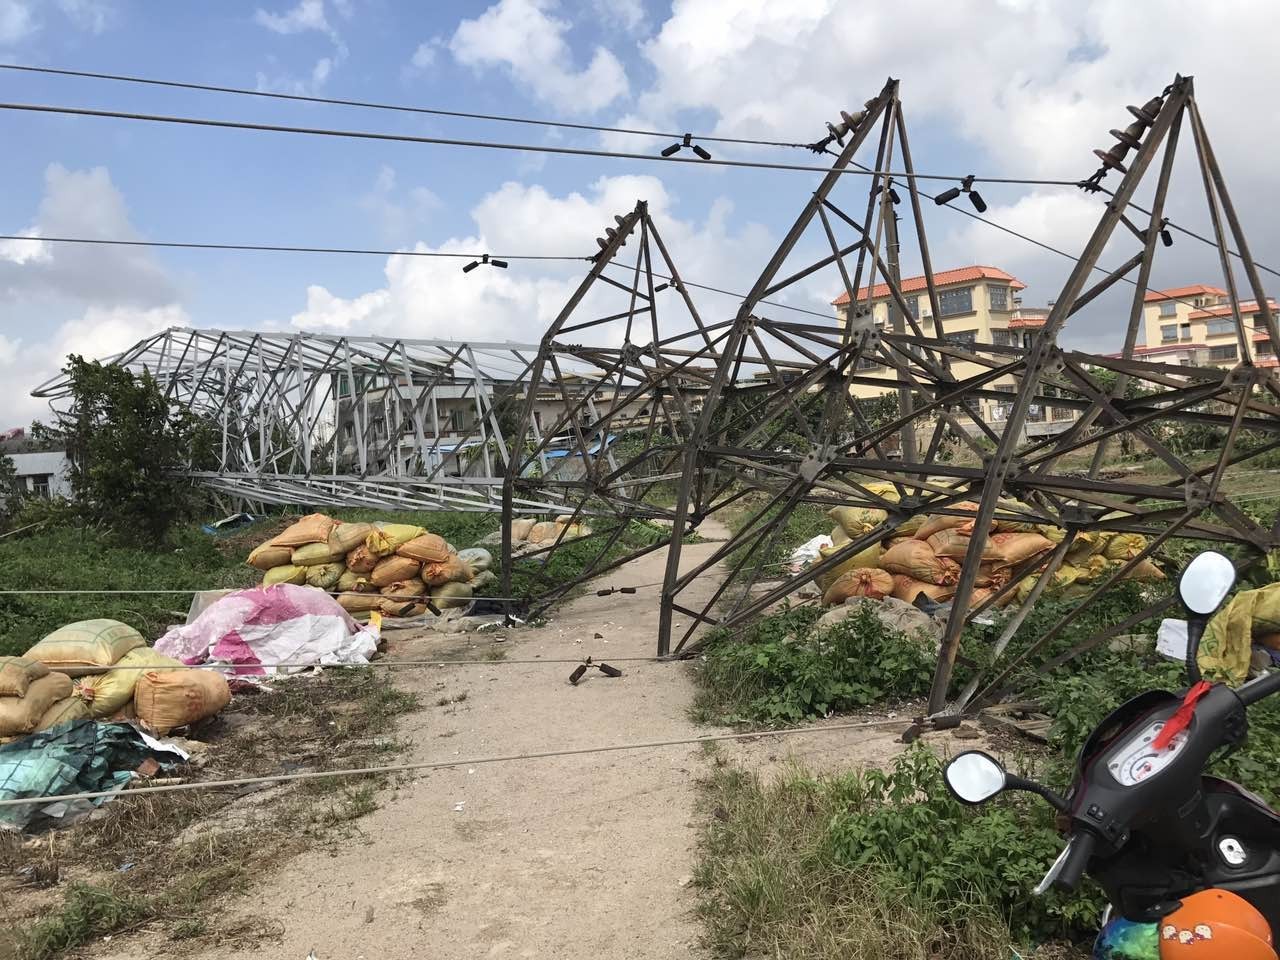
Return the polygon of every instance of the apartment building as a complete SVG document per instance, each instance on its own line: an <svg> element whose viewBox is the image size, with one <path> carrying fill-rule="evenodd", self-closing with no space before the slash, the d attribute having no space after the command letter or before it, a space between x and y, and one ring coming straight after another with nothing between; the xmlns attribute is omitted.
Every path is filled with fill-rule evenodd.
<svg viewBox="0 0 1280 960"><path fill-rule="evenodd" d="M971 265L934 273L945 340L955 343L973 345L985 344L1026 347L1036 331L1046 323L1048 308L1023 307L1019 295L1026 285L1009 273L993 266ZM857 293L858 316L853 318L855 324L869 323L882 330L888 327L891 298L887 284L880 284L869 290L863 286ZM935 331L924 275L903 279L901 287L906 304L926 335L933 335ZM883 395L898 388L898 373L893 368L869 359L860 363L859 376L885 381L885 386L865 383L853 386L854 396L864 399ZM1025 432L1031 436L1057 432L1065 428L1075 417L1073 409L1035 405L1029 413ZM1005 421L1011 403L994 400L982 400L981 414L986 423L997 424ZM847 291L832 302L842 325L850 323L851 304ZM956 362L952 368L957 379L978 375L987 368L974 363ZM1013 377L994 382L993 389L1011 394L1017 390Z"/></svg>
<svg viewBox="0 0 1280 960"><path fill-rule="evenodd" d="M1148 291L1144 297L1143 322L1144 345L1136 349L1136 355L1155 361L1183 365L1234 367L1244 359L1235 327L1229 293L1219 288L1202 283L1157 291ZM1259 366L1277 367L1276 348L1263 325L1258 303L1254 300L1239 301L1238 307L1246 325L1247 358ZM1268 299L1272 312L1276 310L1276 301Z"/></svg>

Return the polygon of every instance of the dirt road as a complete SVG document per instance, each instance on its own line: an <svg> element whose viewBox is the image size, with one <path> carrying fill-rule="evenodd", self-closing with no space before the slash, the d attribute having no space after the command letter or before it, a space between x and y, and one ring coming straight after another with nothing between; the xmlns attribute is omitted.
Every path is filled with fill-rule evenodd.
<svg viewBox="0 0 1280 960"><path fill-rule="evenodd" d="M681 746L634 752L457 767L425 775L383 794L381 808L359 821L359 838L303 853L230 908L232 919L271 916L284 925L283 942L240 950L225 943L200 957L272 956L303 960L311 950L319 960L457 960L487 957L657 958L698 956L698 928L691 914L696 780L707 763L700 747ZM402 734L414 744L407 760L438 760L697 736L709 732L687 719L693 688L684 664L630 663L619 680L593 672L576 688L566 682L570 666L501 664L401 670L398 683L421 694L426 708L406 718ZM650 656L655 650L658 604L652 588L632 595L586 596L557 609L546 627L512 632L505 648L511 659ZM877 730L861 734L814 734L734 745L727 752L765 767L794 753L816 763L850 760L850 750L871 763L893 755L895 731ZM665 556L660 552L635 561L605 578L613 586L661 581ZM172 954L175 944L143 936L95 954L129 959ZM703 523L704 542L685 547L683 558L690 566L711 554L725 531L709 519ZM435 634L397 644L399 657L426 656L443 641ZM710 575L694 583L696 594L709 597L718 580Z"/></svg>

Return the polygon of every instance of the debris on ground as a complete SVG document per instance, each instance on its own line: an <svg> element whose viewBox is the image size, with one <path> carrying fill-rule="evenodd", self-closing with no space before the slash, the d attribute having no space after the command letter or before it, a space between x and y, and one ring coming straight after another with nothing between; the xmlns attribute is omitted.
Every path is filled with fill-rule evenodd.
<svg viewBox="0 0 1280 960"><path fill-rule="evenodd" d="M122 790L144 763L154 772L171 770L189 759L179 747L152 739L136 725L127 723L97 723L90 720L79 720L0 746L0 800L28 799L78 793ZM102 797L92 799L0 807L0 829L36 832L52 827L64 827L84 817L110 798Z"/></svg>
<svg viewBox="0 0 1280 960"><path fill-rule="evenodd" d="M156 642L155 651L189 664L219 663L235 666L235 676L259 676L298 672L322 664L366 664L376 653L379 637L376 626L358 624L338 602L324 592L289 584L235 591L212 603L190 623L172 628Z"/></svg>

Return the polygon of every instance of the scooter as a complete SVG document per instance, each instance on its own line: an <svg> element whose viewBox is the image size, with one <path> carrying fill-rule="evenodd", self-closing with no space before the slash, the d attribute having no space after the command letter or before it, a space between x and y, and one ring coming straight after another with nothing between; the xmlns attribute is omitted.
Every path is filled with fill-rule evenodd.
<svg viewBox="0 0 1280 960"><path fill-rule="evenodd" d="M1202 681L1196 659L1200 639L1212 614L1223 604L1235 581L1235 566L1222 554L1205 551L1188 563L1177 586L1188 615L1187 689L1177 694L1152 689L1130 700L1108 715L1089 736L1077 758L1074 782L1064 796L1044 785L1007 772L996 759L978 750L961 753L948 763L944 776L950 793L965 804L978 805L1009 789L1033 792L1058 810L1066 838L1065 847L1035 890L1037 896L1053 888L1073 892L1085 872L1100 884L1110 903L1093 950L1097 960L1277 960L1273 931L1280 932L1280 817L1260 798L1236 784L1203 773L1213 758L1242 744L1248 731L1246 708L1280 690L1280 671L1235 687Z"/></svg>

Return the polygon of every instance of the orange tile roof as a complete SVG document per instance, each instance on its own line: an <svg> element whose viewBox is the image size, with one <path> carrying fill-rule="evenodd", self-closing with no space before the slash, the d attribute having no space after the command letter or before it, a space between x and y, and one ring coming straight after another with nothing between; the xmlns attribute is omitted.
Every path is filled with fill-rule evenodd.
<svg viewBox="0 0 1280 960"><path fill-rule="evenodd" d="M1280 358L1272 357L1255 360L1255 366L1267 368L1276 367L1280 366Z"/></svg>
<svg viewBox="0 0 1280 960"><path fill-rule="evenodd" d="M1214 287L1202 284L1196 284L1187 286L1172 288L1165 290L1148 290L1144 297L1144 302L1152 302L1198 295L1210 295L1227 296L1227 291Z"/></svg>
<svg viewBox="0 0 1280 960"><path fill-rule="evenodd" d="M934 278L936 286L942 286L975 281L983 279L1009 281L1013 289L1020 290L1025 288L1025 284L1003 270L989 266L974 265L934 273ZM900 290L905 294L926 289L927 285L925 275L903 279ZM875 286L871 292L871 299L879 299L889 295L888 285L883 283ZM848 304L850 299L847 290L831 302L837 306ZM857 293L857 299L862 300L867 299L867 286L862 286Z"/></svg>
<svg viewBox="0 0 1280 960"><path fill-rule="evenodd" d="M1047 322L1047 316L1030 316L1026 317L1016 317L1010 320L1008 324L1008 329L1018 329L1032 327L1041 327Z"/></svg>
<svg viewBox="0 0 1280 960"><path fill-rule="evenodd" d="M1188 315L1188 319L1203 319L1214 317L1229 316L1232 312L1231 304L1223 304L1195 311ZM1239 301L1239 309L1244 313L1252 312L1258 309L1257 300ZM1268 298L1268 305L1274 310L1276 306L1274 299Z"/></svg>

